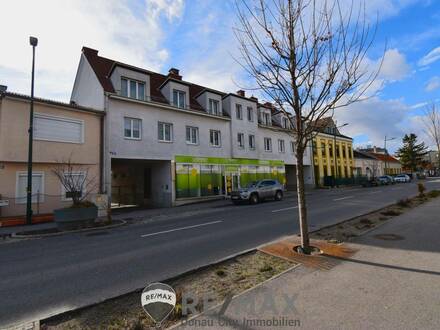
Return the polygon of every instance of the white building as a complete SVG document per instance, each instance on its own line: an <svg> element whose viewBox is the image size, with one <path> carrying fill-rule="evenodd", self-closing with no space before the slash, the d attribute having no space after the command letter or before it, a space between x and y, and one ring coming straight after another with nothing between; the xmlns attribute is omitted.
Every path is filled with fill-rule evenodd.
<svg viewBox="0 0 440 330"><path fill-rule="evenodd" d="M207 198L228 195L231 190L260 178L277 178L289 188L295 187L294 173L296 161L291 143L293 139L283 115L267 105L259 104L255 97L246 97L242 90L235 94L218 91L182 80L177 69L171 68L167 76L98 56L98 51L84 47L82 53L70 101L80 105L103 109L106 115L103 135L104 147L104 191L109 192L113 204L136 205L171 206L196 198ZM313 181L309 152L304 159L306 167L306 183L312 185Z"/></svg>

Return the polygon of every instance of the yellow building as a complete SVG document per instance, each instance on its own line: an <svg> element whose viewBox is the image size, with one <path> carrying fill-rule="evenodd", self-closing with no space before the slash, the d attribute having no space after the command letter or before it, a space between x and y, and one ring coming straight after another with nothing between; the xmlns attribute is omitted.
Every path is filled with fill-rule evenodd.
<svg viewBox="0 0 440 330"><path fill-rule="evenodd" d="M353 177L354 160L352 144L353 140L349 137L341 134L335 124L331 117L321 119L320 122L321 126L314 139L312 144L314 165L315 182L317 186L330 185L332 184L334 177L340 180L337 181L345 181L340 179L349 178Z"/></svg>

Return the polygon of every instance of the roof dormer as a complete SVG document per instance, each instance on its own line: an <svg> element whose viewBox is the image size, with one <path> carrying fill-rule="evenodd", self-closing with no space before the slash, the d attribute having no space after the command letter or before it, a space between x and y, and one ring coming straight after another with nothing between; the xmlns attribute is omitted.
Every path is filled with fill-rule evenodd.
<svg viewBox="0 0 440 330"><path fill-rule="evenodd" d="M172 106L183 109L190 109L190 96L189 83L183 81L178 69L174 68L171 68L168 73L167 78L162 84L159 88L164 96Z"/></svg>

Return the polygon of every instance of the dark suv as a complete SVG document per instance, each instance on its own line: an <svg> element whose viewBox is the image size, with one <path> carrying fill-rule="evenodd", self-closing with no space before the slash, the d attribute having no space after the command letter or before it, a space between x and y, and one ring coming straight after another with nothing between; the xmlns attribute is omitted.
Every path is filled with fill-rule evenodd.
<svg viewBox="0 0 440 330"><path fill-rule="evenodd" d="M254 181L250 183L245 187L231 193L231 199L234 204L238 204L239 202L246 201L251 204L255 204L264 199L272 198L278 201L282 200L283 196L283 185L276 180L270 179L265 179L267 180Z"/></svg>

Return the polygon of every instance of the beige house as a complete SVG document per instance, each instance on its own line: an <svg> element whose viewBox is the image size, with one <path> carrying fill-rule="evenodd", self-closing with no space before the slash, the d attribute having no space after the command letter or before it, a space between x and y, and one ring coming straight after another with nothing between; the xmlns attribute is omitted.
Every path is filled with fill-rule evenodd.
<svg viewBox="0 0 440 330"><path fill-rule="evenodd" d="M96 185L90 186L89 191L91 198L97 193L100 185L101 143L101 124L104 113L89 108L37 98L34 103L34 132L33 155L32 206L34 214L43 214L52 213L54 209L70 205L69 201L61 184L52 171L55 167L68 160L79 170L75 175L84 176L88 172L88 177L96 181ZM0 206L0 217L6 217L24 215L26 211L27 164L28 150L28 134L30 107L30 97L23 95L7 92L6 86L0 86Z"/></svg>

